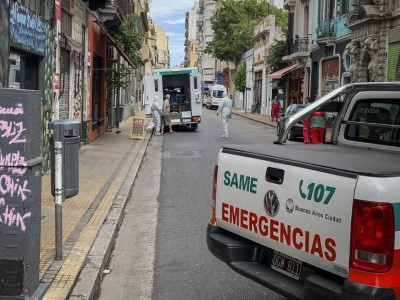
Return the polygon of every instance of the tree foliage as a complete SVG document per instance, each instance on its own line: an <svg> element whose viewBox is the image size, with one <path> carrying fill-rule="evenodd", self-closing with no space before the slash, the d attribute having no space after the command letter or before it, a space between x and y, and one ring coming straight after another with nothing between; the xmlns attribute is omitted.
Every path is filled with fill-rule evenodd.
<svg viewBox="0 0 400 300"><path fill-rule="evenodd" d="M237 90L240 92L244 93L246 88L246 64L243 62L239 67L233 79L236 89Z"/></svg>
<svg viewBox="0 0 400 300"><path fill-rule="evenodd" d="M265 62L269 72L274 72L281 69L284 65L282 61L283 53L285 45L284 41L279 40L274 43L269 49L269 53L265 58Z"/></svg>
<svg viewBox="0 0 400 300"><path fill-rule="evenodd" d="M119 26L111 32L116 42L128 56L136 68L143 64L141 57L140 50L143 43L146 39L150 39L147 35L140 33L135 30L138 16L134 14L132 14L125 17Z"/></svg>
<svg viewBox="0 0 400 300"><path fill-rule="evenodd" d="M272 5L267 4L266 0L222 0L220 9L217 12L216 18L212 22L212 28L214 32L213 40L209 42L204 52L210 54L221 60L237 63L240 59L241 55L253 47L254 26L270 13L276 15L276 25L287 28L287 12L277 8Z"/></svg>

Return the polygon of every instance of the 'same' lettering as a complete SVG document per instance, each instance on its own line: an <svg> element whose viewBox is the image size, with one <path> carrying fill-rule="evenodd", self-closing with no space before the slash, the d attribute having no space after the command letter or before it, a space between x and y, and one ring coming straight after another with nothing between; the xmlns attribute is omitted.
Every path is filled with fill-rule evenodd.
<svg viewBox="0 0 400 300"><path fill-rule="evenodd" d="M234 187L241 190L256 194L257 192L257 183L258 179L253 177L243 175L235 173L231 174L231 172L227 171L224 174L224 183L225 185L230 187Z"/></svg>

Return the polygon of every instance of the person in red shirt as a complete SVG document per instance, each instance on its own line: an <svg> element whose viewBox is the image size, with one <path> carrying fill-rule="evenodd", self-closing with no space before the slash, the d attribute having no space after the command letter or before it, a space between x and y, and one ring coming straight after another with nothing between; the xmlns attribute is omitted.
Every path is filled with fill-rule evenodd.
<svg viewBox="0 0 400 300"><path fill-rule="evenodd" d="M325 126L325 122L326 116L325 112L313 112L311 115L310 122L311 140L311 144L322 144L324 139Z"/></svg>
<svg viewBox="0 0 400 300"><path fill-rule="evenodd" d="M304 144L310 144L310 119L308 115L307 117L303 119L303 140ZM309 97L307 97L306 100L305 105L306 107L310 105L311 104L309 101Z"/></svg>
<svg viewBox="0 0 400 300"><path fill-rule="evenodd" d="M275 121L273 120L275 119L277 123L278 121L278 114L280 106L279 99L278 101L277 96L275 96L271 104L272 104L271 117L271 122Z"/></svg>

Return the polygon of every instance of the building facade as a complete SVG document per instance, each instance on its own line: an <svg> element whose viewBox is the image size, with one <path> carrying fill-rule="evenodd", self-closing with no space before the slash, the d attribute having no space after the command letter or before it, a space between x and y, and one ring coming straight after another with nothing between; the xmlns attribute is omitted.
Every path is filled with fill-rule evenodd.
<svg viewBox="0 0 400 300"><path fill-rule="evenodd" d="M158 25L155 25L156 39L156 54L156 63L155 68L169 68L170 62L169 42L169 38L166 35L163 29L163 28Z"/></svg>
<svg viewBox="0 0 400 300"><path fill-rule="evenodd" d="M252 85L254 93L253 101L252 104L260 107L260 111L254 111L258 113L270 115L271 107L271 100L273 96L272 83L268 78L268 67L265 61L265 57L269 55L270 47L277 41L283 41L285 38L285 34L282 28L275 24L275 15L269 15L262 20L255 26L254 30L253 47L254 51L253 66L253 75L254 81Z"/></svg>
<svg viewBox="0 0 400 300"><path fill-rule="evenodd" d="M346 20L346 25L351 31L351 41L346 46L346 63L349 67L350 78L351 82L380 81L400 81L400 2L396 0L381 0L377 1L359 0L353 0L354 9L349 14Z"/></svg>
<svg viewBox="0 0 400 300"><path fill-rule="evenodd" d="M148 2L144 0L111 0L103 1L61 0L47 1L43 0L19 1L7 1L0 2L0 37L2 41L0 48L0 87L6 87L36 90L40 90L42 95L42 141L43 171L48 171L50 160L48 122L57 119L71 119L80 122L81 143L90 143L106 131L119 126L119 122L131 115L134 102L139 104L135 107L140 110L143 86L142 82L144 67L134 65L126 54L116 43L110 33L129 16L134 16L135 20L134 30L143 33L148 32ZM117 87L112 84L113 78L116 73L125 85Z"/></svg>

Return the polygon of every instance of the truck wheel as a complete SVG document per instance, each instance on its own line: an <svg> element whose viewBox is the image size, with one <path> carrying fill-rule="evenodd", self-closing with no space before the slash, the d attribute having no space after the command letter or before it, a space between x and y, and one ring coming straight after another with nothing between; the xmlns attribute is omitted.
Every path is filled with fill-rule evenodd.
<svg viewBox="0 0 400 300"><path fill-rule="evenodd" d="M293 135L291 131L288 133L288 140L290 141L294 141L295 140L295 136Z"/></svg>
<svg viewBox="0 0 400 300"><path fill-rule="evenodd" d="M191 124L189 128L190 131L192 132L197 130L198 128L198 124Z"/></svg>

